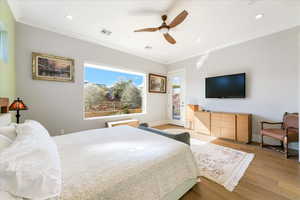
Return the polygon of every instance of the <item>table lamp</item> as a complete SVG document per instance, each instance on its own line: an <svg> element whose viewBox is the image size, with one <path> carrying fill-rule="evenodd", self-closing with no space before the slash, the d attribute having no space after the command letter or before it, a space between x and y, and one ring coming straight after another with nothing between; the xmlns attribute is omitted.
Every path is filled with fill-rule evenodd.
<svg viewBox="0 0 300 200"><path fill-rule="evenodd" d="M10 105L9 110L12 111L17 111L16 117L17 121L18 124L19 122L20 115L19 111L22 110L28 110L28 108L23 102L20 98L17 98L17 100L13 100L15 101Z"/></svg>

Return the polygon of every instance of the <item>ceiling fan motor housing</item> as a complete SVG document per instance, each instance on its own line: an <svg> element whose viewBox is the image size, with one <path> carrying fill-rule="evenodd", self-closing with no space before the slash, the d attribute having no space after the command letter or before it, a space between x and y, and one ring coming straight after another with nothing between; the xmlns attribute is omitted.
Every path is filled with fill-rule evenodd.
<svg viewBox="0 0 300 200"><path fill-rule="evenodd" d="M167 15L162 15L161 17L164 22L167 20Z"/></svg>
<svg viewBox="0 0 300 200"><path fill-rule="evenodd" d="M161 26L159 27L159 31L164 34L168 33L170 28L166 23L165 20L167 19L167 15L163 15L162 18L163 22Z"/></svg>

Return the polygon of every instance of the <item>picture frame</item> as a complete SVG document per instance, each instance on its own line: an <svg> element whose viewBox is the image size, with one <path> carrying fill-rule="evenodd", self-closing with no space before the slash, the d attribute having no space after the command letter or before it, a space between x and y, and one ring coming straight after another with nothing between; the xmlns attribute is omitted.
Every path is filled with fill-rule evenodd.
<svg viewBox="0 0 300 200"><path fill-rule="evenodd" d="M35 80L58 81L63 82L74 82L74 59L63 57L46 54L39 53L33 52L32 55L32 78Z"/></svg>
<svg viewBox="0 0 300 200"><path fill-rule="evenodd" d="M151 74L150 72L149 77L149 93L167 93L167 77L162 75L155 74Z"/></svg>

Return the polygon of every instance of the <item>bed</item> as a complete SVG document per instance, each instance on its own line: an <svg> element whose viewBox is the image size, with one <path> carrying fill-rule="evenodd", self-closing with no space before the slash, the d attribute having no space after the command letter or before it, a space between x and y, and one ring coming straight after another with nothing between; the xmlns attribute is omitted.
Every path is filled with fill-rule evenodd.
<svg viewBox="0 0 300 200"><path fill-rule="evenodd" d="M63 187L61 199L65 200L94 199L109 199L113 200L126 199L135 199L152 200L156 199L169 200L178 199L196 183L198 174L196 166L190 148L185 144L135 128L127 126L120 126L111 128L90 130L62 136L54 137L60 153L63 179Z"/></svg>
<svg viewBox="0 0 300 200"><path fill-rule="evenodd" d="M62 191L60 196L52 199L67 200L137 200L173 200L178 199L197 183L198 171L192 154L189 146L177 141L142 130L127 126L120 126L111 128L98 129L83 131L66 135L53 137L57 147L60 158L62 177ZM6 199L13 200L17 200L22 199L10 196L2 190L2 198L5 194Z"/></svg>

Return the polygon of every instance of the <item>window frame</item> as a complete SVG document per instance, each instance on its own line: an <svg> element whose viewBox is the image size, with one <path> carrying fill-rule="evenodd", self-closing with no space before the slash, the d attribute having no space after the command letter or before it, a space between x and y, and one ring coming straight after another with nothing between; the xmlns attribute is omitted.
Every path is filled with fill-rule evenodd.
<svg viewBox="0 0 300 200"><path fill-rule="evenodd" d="M133 71L129 69L123 67L119 67L103 64L94 64L87 62L86 61L83 65L83 97L82 102L83 102L82 106L83 110L83 119L86 120L106 119L113 118L121 118L135 116L139 116L147 114L147 74L145 73ZM140 113L125 114L111 115L104 116L90 117L85 117L85 112L84 93L85 71L86 67L92 68L105 70L130 74L142 76L144 81L143 80L142 100L142 112Z"/></svg>
<svg viewBox="0 0 300 200"><path fill-rule="evenodd" d="M3 50L2 52L0 48L0 61L4 63L4 64L8 64L9 60L9 35L7 30L5 26L1 21L0 24L0 40L4 41L6 43L3 43Z"/></svg>

